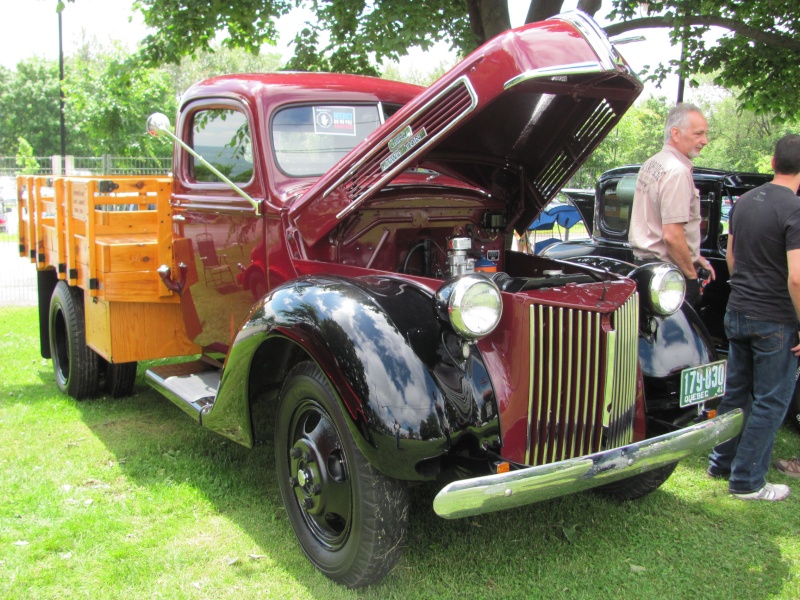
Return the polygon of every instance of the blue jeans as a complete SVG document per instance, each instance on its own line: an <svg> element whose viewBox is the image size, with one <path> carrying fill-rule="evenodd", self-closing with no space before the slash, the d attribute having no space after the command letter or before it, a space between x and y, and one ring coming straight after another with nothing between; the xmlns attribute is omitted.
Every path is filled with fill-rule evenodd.
<svg viewBox="0 0 800 600"><path fill-rule="evenodd" d="M744 425L739 436L715 447L709 457L709 472L716 475L729 475L729 492L734 493L751 493L764 486L776 434L784 419L793 396L798 361L790 349L798 343L797 324L767 322L749 317L728 308L724 319L725 329L730 344L727 368L726 391L718 409L721 414L740 408L744 410Z"/></svg>

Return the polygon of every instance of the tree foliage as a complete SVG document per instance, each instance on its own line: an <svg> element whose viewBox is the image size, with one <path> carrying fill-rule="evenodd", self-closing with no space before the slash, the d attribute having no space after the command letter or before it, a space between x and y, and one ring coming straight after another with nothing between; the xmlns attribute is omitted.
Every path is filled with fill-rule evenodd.
<svg viewBox="0 0 800 600"><path fill-rule="evenodd" d="M169 146L149 136L144 129L147 115L157 111L170 115L176 114L179 96L192 84L209 76L226 72L265 71L276 70L280 65L280 58L276 53L256 56L241 50L218 49L214 52L200 52L178 64L152 68L129 69L131 55L118 46L104 47L92 39L83 41L76 53L65 59L64 101L67 154L78 156L163 156L170 151ZM14 71L0 67L0 155L11 156L16 155L20 137L24 138L36 156L60 155L59 80L58 62L37 58L22 60Z"/></svg>
<svg viewBox="0 0 800 600"><path fill-rule="evenodd" d="M23 137L37 151L45 155L58 154L60 147L58 64L54 61L49 61L39 58L33 58L20 62L14 71L0 67L0 155L12 156L16 154L19 138Z"/></svg>
<svg viewBox="0 0 800 600"><path fill-rule="evenodd" d="M656 68L655 77L662 79L672 67L688 77L699 74L710 74L717 85L736 90L740 107L761 115L771 115L777 123L800 119L800 79L797 75L797 67L800 62L800 11L796 0L764 0L743 2L738 0L659 0L648 4L649 14L640 17L641 4L634 0L613 0L613 9L609 16L612 23L605 30L612 35L644 27L669 27L672 43L683 45L683 60ZM714 42L708 42L703 36L712 26L721 28L726 32Z"/></svg>
<svg viewBox="0 0 800 600"><path fill-rule="evenodd" d="M276 19L296 7L315 15L294 38L294 55L287 68L377 74L378 64L387 59L396 60L414 46L425 48L442 40L463 55L510 27L508 0L410 0L252 0L193 2L189 0L139 0L134 4L143 13L145 23L157 32L145 38L142 58L150 64L175 63L196 50L208 50L218 32L224 34L223 44L256 52L262 45L278 43ZM796 0L657 0L647 3L634 0L579 0L577 7L593 15L610 10L607 31L611 36L640 28L657 27L669 29L673 44L683 43L685 60L656 67L654 77L661 78L670 70L679 69L684 76L713 73L719 85L740 90L738 98L742 106L757 113L768 114L780 120L796 119L800 111L796 98L800 97L800 81L795 72L800 60L800 15ZM564 0L531 0L526 21L542 20L563 10ZM728 32L711 45L701 36L713 26ZM641 16L645 3L650 12Z"/></svg>
<svg viewBox="0 0 800 600"><path fill-rule="evenodd" d="M164 153L161 144L155 144L145 130L146 116L155 111L173 114L176 108L176 96L171 84L169 73L162 69L144 69L128 70L124 64L129 55L119 48L105 49L88 42L67 66L64 87L67 114L72 125L67 140L70 154L129 156L147 156Z"/></svg>

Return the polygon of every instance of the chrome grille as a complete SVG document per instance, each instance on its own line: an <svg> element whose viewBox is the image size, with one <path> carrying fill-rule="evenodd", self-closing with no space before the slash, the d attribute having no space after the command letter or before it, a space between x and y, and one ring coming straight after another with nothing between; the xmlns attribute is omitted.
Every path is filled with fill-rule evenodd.
<svg viewBox="0 0 800 600"><path fill-rule="evenodd" d="M527 463L533 465L546 464L599 451L604 448L622 445L632 442L637 362L638 330L638 295L634 294L623 306L609 315L575 309L538 305L530 306L530 376L529 387Z"/></svg>

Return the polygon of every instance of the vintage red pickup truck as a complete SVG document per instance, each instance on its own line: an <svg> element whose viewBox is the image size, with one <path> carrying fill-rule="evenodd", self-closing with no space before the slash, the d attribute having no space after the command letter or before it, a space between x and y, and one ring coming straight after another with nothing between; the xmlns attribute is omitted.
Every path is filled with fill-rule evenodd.
<svg viewBox="0 0 800 600"><path fill-rule="evenodd" d="M592 19L577 11L510 31L482 46L428 89L385 80L336 74L280 73L218 76L193 86L183 98L174 132L162 115L150 117L150 131L175 139L172 177L20 178L20 251L38 265L42 354L52 358L58 387L77 399L130 393L139 361L183 356L150 364L145 379L202 425L248 447L265 438L274 442L275 472L290 522L308 559L332 580L353 588L379 582L399 560L408 528L408 492L419 482L442 482L432 508L445 519L511 508L591 488L622 498L640 497L661 485L681 458L703 452L738 433L743 415L731 412L648 440L637 341L641 324L679 310L684 296L683 279L673 266L655 263L624 277L601 269L509 251L514 230L523 231L612 128L641 91L641 84ZM713 368L697 374L697 395L719 385ZM269 427L253 417L261 403L274 403Z"/></svg>

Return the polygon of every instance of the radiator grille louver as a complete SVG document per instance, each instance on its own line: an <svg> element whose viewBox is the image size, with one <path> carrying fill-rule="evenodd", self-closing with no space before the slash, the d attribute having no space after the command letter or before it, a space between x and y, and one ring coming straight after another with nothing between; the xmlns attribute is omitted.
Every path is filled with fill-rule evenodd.
<svg viewBox="0 0 800 600"><path fill-rule="evenodd" d="M534 183L535 187L544 198L549 198L564 186L570 175L570 170L588 149L593 149L598 140L603 137L605 131L615 118L615 112L606 100L602 100L595 109L591 116L571 138L567 141L565 145L542 170Z"/></svg>
<svg viewBox="0 0 800 600"><path fill-rule="evenodd" d="M342 179L330 187L332 189L343 183L351 206L355 206L361 199L363 195L376 189L406 167L409 161L423 149L428 147L470 113L477 106L477 97L468 79L463 77L457 80L396 129L392 137L409 127L412 135L423 132L425 139L392 162L390 158L394 150L389 142L378 144L372 152L366 156Z"/></svg>
<svg viewBox="0 0 800 600"><path fill-rule="evenodd" d="M600 313L533 304L530 309L530 330L531 348L527 463L533 465L546 464L632 442L637 362L638 330L638 295L634 294L625 304L612 314L604 325L604 316Z"/></svg>

